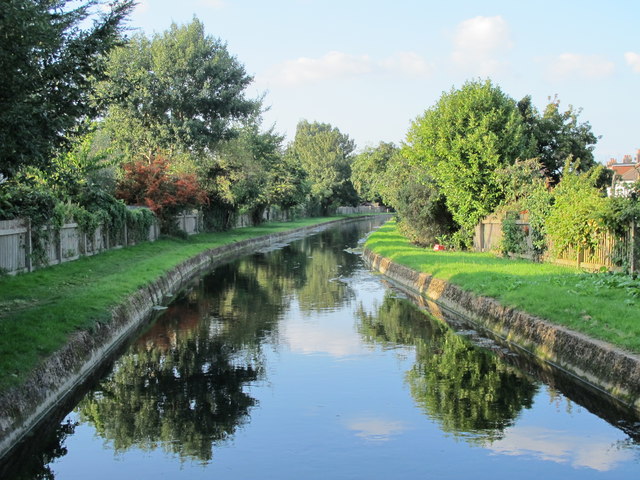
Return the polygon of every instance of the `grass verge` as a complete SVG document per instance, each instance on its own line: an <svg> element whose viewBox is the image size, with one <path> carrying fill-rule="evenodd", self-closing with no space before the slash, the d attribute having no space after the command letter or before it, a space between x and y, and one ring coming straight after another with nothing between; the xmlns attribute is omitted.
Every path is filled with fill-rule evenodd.
<svg viewBox="0 0 640 480"><path fill-rule="evenodd" d="M307 226L324 223L346 217L336 216L266 224L223 232L197 234L186 239L162 238L155 242L147 242L124 249L111 250L95 256L82 258L76 261L49 267L27 274L0 277L0 390L19 384L40 360L63 346L70 334L81 329L90 329L99 322L109 322L110 310L140 288L150 283L180 263L208 249L240 241Z"/></svg>
<svg viewBox="0 0 640 480"><path fill-rule="evenodd" d="M397 231L395 222L391 221L370 235L365 245L369 249L397 263L447 281L471 292L498 300L503 305L513 307L610 343L640 354L640 281L624 275L587 273L571 267L500 258L488 253L445 251L436 252L413 245Z"/></svg>

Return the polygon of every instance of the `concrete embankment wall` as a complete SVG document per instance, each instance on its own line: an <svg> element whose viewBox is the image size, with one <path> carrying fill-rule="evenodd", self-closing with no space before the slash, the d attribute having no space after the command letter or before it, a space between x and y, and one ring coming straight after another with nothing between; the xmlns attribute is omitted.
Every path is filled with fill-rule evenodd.
<svg viewBox="0 0 640 480"><path fill-rule="evenodd" d="M85 380L119 347L138 329L151 319L157 306L167 304L173 295L185 287L198 275L218 265L240 256L260 249L275 243L281 243L337 224L360 220L362 217L337 220L318 225L314 225L242 241L208 250L182 263L155 281L134 293L122 304L113 309L111 322L97 325L92 331L81 331L73 335L65 346L40 364L22 385L8 390L0 394L0 459L5 454Z"/></svg>
<svg viewBox="0 0 640 480"><path fill-rule="evenodd" d="M640 412L640 356L626 352L607 343L551 323L527 313L503 306L493 299L476 295L444 281L395 263L366 249L363 255L371 267L395 282L421 295L426 299L430 311L438 317L456 316L463 317L477 325L490 331L512 344L529 352L548 363L569 373Z"/></svg>

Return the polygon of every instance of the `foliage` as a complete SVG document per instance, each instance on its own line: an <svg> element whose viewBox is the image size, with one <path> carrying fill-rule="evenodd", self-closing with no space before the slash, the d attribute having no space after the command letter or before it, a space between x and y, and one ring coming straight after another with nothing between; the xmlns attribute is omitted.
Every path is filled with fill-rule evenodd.
<svg viewBox="0 0 640 480"><path fill-rule="evenodd" d="M533 254L539 258L547 249L547 243L546 222L552 208L554 197L543 182L533 182L531 186L528 194L522 202L522 208L528 212L529 224Z"/></svg>
<svg viewBox="0 0 640 480"><path fill-rule="evenodd" d="M496 174L504 195L504 199L496 212L504 214L502 247L503 254L512 253L520 254L531 253L536 257L540 257L547 247L547 242L545 234L545 224L552 202L552 198L547 187L547 179L544 175L544 167L537 159L517 160L513 165L509 165L497 170ZM529 225L532 252L528 252L528 246L524 243L526 236L520 227L515 227L517 212L526 212Z"/></svg>
<svg viewBox="0 0 640 480"><path fill-rule="evenodd" d="M455 225L452 216L447 207L445 197L424 171L420 167L411 168L405 158L399 153L393 157L384 177L385 183L383 194L384 202L391 204L396 211L399 219L399 229L414 243L425 246L432 245L437 242L445 244L450 247L454 246L455 240L452 236L455 231Z"/></svg>
<svg viewBox="0 0 640 480"><path fill-rule="evenodd" d="M445 198L427 173L425 168L411 164L402 154L401 150L393 144L381 142L376 148L368 148L354 159L352 179L362 197L369 200L376 199L395 209L401 230L413 242L420 245L429 245L448 237L455 231L455 225L445 203Z"/></svg>
<svg viewBox="0 0 640 480"><path fill-rule="evenodd" d="M503 198L495 173L496 169L514 162L526 153L527 140L523 133L522 121L515 102L489 81L472 81L464 84L461 89L444 93L434 107L429 109L413 123L408 134L404 153L416 167L422 167L446 196L446 204L454 219L460 227L460 233L466 244L470 244L474 227L485 216L492 212Z"/></svg>
<svg viewBox="0 0 640 480"><path fill-rule="evenodd" d="M608 207L603 216L603 220L608 230L619 236L625 235L631 223L640 224L640 202L638 202L637 196L632 194L630 197L615 197L609 198L607 205Z"/></svg>
<svg viewBox="0 0 640 480"><path fill-rule="evenodd" d="M578 119L582 109L576 109L571 105L565 110L560 109L560 101L556 96L551 99L541 115L533 105L530 96L525 96L518 104L518 108L522 116L526 135L530 141L528 156L537 158L545 168L545 175L549 177L552 184L556 184L560 179L565 161L569 156L580 160L579 171L584 172L597 165L592 154L599 137L592 133L591 126L588 122L580 123Z"/></svg>
<svg viewBox="0 0 640 480"><path fill-rule="evenodd" d="M179 174L170 172L170 163L165 157L155 156L148 162L144 161L132 162L124 165L124 176L118 185L116 196L130 205L147 206L159 217L162 232L169 233L177 233L174 216L186 208L194 208L206 203L207 199L205 192L199 187L196 176L192 174Z"/></svg>
<svg viewBox="0 0 640 480"><path fill-rule="evenodd" d="M323 215L328 213L330 209L342 205L354 205L357 201L357 195L351 182L351 162L355 144L348 136L329 124L315 122L313 123L303 120L298 123L294 141L290 144L287 153L291 158L290 162L300 164L305 173L306 179L308 183L311 202L317 202Z"/></svg>
<svg viewBox="0 0 640 480"><path fill-rule="evenodd" d="M34 167L24 167L8 181L0 185L3 192L5 207L2 212L4 219L14 219L25 218L29 219L32 236L32 260L35 265L45 265L47 261L46 248L51 239L53 231L48 228L52 224L58 226L62 224L63 220L60 216L60 210L55 210L59 202L55 193L45 181L42 172Z"/></svg>
<svg viewBox="0 0 640 480"><path fill-rule="evenodd" d="M283 137L275 132L273 128L262 132L256 118L239 129L236 137L221 144L215 153L202 160L197 168L200 178L209 198L210 204L216 206L209 210L249 213L255 223L260 223L264 212L267 208L274 205L284 208L288 208L303 202L306 191L300 166L294 164L283 154L282 147Z"/></svg>
<svg viewBox="0 0 640 480"><path fill-rule="evenodd" d="M229 53L223 42L205 34L204 25L195 17L190 24L179 26L175 24L161 34L156 34L150 39L141 34L135 36L124 46L112 51L107 66L107 78L100 86L98 98L110 105L105 126L118 146L132 159L137 156L151 157L162 152L175 159L179 153L199 156L211 152L220 141L234 136L233 123L249 117L258 111L260 101L245 99L245 90L252 80L238 60Z"/></svg>
<svg viewBox="0 0 640 480"><path fill-rule="evenodd" d="M519 204L529 196L532 187L537 184L546 184L544 167L537 158L524 160L517 160L515 163L498 168L495 172L496 178L503 193L502 205L514 205Z"/></svg>
<svg viewBox="0 0 640 480"><path fill-rule="evenodd" d="M95 80L102 76L104 68L103 56L119 42L124 20L134 6L134 0L116 0L108 3L102 0L86 0L77 2L68 0L3 0L0 6L0 68L2 72L0 79L0 173L11 176L16 174L21 166L33 166L47 171L57 149L67 144L71 135L83 127L86 118L93 118L101 109L101 103L92 103L88 100L95 87ZM93 14L96 7L104 8L103 13Z"/></svg>
<svg viewBox="0 0 640 480"><path fill-rule="evenodd" d="M517 222L520 218L519 212L515 211L508 211L504 216L502 222L502 235L501 248L503 255L507 256L511 253L516 254L522 254L527 253L528 248L527 243L527 234Z"/></svg>
<svg viewBox="0 0 640 480"><path fill-rule="evenodd" d="M369 147L356 156L352 164L352 171L351 180L361 199L372 202L382 202L382 193L385 188L385 173L392 160L393 156L397 154L398 148L392 143L381 142L377 147Z"/></svg>
<svg viewBox="0 0 640 480"><path fill-rule="evenodd" d="M603 196L601 191L595 186L600 173L601 166L583 173L579 172L579 161L568 158L565 164L560 182L554 190L553 195L554 202L546 222L546 231L553 247L553 252L557 254L567 248L572 247L576 248L578 252L596 244L597 240L597 235L603 231L605 226L603 219L606 209L607 200Z"/></svg>

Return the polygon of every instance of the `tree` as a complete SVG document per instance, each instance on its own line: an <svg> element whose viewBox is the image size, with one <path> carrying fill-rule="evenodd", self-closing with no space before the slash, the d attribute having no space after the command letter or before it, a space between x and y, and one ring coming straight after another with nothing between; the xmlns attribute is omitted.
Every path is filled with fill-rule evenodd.
<svg viewBox="0 0 640 480"><path fill-rule="evenodd" d="M129 163L124 166L124 176L117 187L116 196L131 205L147 206L160 218L161 230L167 233L174 233L177 229L174 218L181 210L191 207L197 207L205 203L207 199L205 192L200 188L196 176L191 174L178 174L170 171L170 166L168 160L162 157L153 157L150 162L142 161Z"/></svg>
<svg viewBox="0 0 640 480"><path fill-rule="evenodd" d="M366 201L378 202L382 201L382 192L385 188L386 183L383 178L389 164L393 156L397 154L398 148L392 143L381 142L377 147L369 147L355 157L352 166L352 173L351 180L356 190L362 199Z"/></svg>
<svg viewBox="0 0 640 480"><path fill-rule="evenodd" d="M545 224L553 201L549 186L550 180L545 176L546 168L535 158L524 160L520 160L496 171L497 177L503 188L504 198L498 210L504 212L502 249L504 253L529 253L539 258L547 247ZM531 252L525 251L529 249L523 229L515 223L520 211L527 211L531 242Z"/></svg>
<svg viewBox="0 0 640 480"><path fill-rule="evenodd" d="M465 83L461 89L444 93L435 106L429 109L413 123L407 136L407 144L403 152L415 166L423 167L446 197L446 204L461 229L459 234L463 243L468 244L475 226L479 220L491 212L501 199L501 192L494 173L497 168L510 164L527 152L527 140L523 131L522 119L516 106L516 102L487 80L483 82L473 81Z"/></svg>
<svg viewBox="0 0 640 480"><path fill-rule="evenodd" d="M361 192L367 192L368 197L378 196L384 204L391 206L396 210L400 231L413 242L422 245L429 245L439 241L454 231L455 225L446 205L446 199L424 167L411 165L398 147L390 143L381 143L377 148L365 150L354 162L353 173L354 183L360 186Z"/></svg>
<svg viewBox="0 0 640 480"><path fill-rule="evenodd" d="M89 102L95 87L95 80L103 76L105 54L120 42L124 20L134 6L134 0L116 0L108 3L103 0L87 0L79 2L67 0L4 0L0 5L0 93L0 173L11 177L25 164L46 170L55 151L67 143L71 134L82 128L86 119L94 117L101 109L102 104ZM108 7L107 13L93 14L94 7ZM85 27L92 18L92 27Z"/></svg>
<svg viewBox="0 0 640 480"><path fill-rule="evenodd" d="M579 159L580 171L585 172L596 165L593 154L593 150L599 138L591 131L591 125L587 122L579 123L578 118L581 111L570 105L565 111L561 110L560 101L557 97L551 98L542 115L533 107L530 95L518 102L518 108L524 121L525 133L530 142L529 158L537 157L546 169L546 175L551 179L551 183L555 185L559 181L565 161L570 156L575 159Z"/></svg>
<svg viewBox="0 0 640 480"><path fill-rule="evenodd" d="M201 159L197 168L198 173L209 197L209 205L206 210L207 220L213 220L210 226L214 229L223 229L229 226L229 221L235 212L242 211L249 213L256 224L262 221L263 214L268 207L276 205L286 209L303 202L306 191L301 168L297 165L291 163L284 155L282 145L283 137L275 132L273 128L261 132L259 118L255 118L239 129L236 137L221 143L216 152ZM227 218L212 219L211 216L225 216L225 211Z"/></svg>
<svg viewBox="0 0 640 480"><path fill-rule="evenodd" d="M140 155L149 158L160 151L172 157L179 153L200 155L211 152L220 141L232 137L234 122L248 118L259 110L260 101L245 98L245 90L252 80L240 62L228 52L226 45L219 40L205 34L204 25L195 17L190 24L179 26L173 23L169 30L150 39L138 34L126 45L113 51L108 62L108 79L102 83L98 97L111 104L105 125L118 145L130 156Z"/></svg>
<svg viewBox="0 0 640 480"><path fill-rule="evenodd" d="M393 206L397 213L399 230L412 242L424 246L432 245L437 242L447 244L451 242L450 235L456 231L456 225L446 205L446 198L434 182L423 170L410 168L406 159L398 155L386 173L385 177L388 186L384 198L386 203Z"/></svg>
<svg viewBox="0 0 640 480"><path fill-rule="evenodd" d="M305 172L309 186L311 199L319 205L322 214L327 214L330 208L339 204L354 204L357 200L357 195L350 180L352 155L355 149L355 143L348 136L329 124L316 122L312 123L304 120L298 123L295 138L289 148L288 153L296 163L300 164Z"/></svg>
<svg viewBox="0 0 640 480"><path fill-rule="evenodd" d="M573 161L570 157L564 165L562 177L559 183L553 191L553 204L550 209L545 225L546 231L551 241L553 252L557 254L568 248L575 248L578 264L581 251L597 244L598 236L605 228L605 222L604 218L608 209L607 199L603 195L600 189L596 187L602 166L595 167L586 172L580 172L579 161Z"/></svg>

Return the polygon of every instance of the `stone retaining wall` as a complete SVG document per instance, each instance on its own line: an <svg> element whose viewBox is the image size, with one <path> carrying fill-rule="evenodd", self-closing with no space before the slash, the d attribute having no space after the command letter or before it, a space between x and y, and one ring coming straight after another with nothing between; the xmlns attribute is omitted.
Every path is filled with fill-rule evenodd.
<svg viewBox="0 0 640 480"><path fill-rule="evenodd" d="M425 297L431 311L437 316L456 315L461 316L490 331L507 341L531 353L540 359L569 373L640 412L640 356L622 350L614 346L560 326L554 325L538 317L501 305L494 299L475 295L447 282L398 264L366 249L363 255L370 266L395 282Z"/></svg>
<svg viewBox="0 0 640 480"><path fill-rule="evenodd" d="M111 322L97 325L92 331L82 331L72 335L67 344L40 364L22 385L8 390L0 394L0 459L6 454L30 431L97 369L119 347L139 328L152 318L156 306L168 304L171 298L198 275L222 263L272 244L289 241L304 234L322 230L340 223L361 220L361 218L341 219L242 241L208 250L180 264L155 281L131 295L124 303L113 309Z"/></svg>

